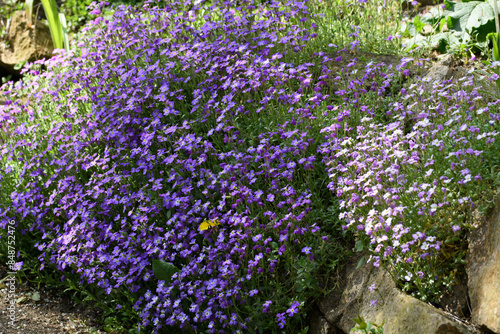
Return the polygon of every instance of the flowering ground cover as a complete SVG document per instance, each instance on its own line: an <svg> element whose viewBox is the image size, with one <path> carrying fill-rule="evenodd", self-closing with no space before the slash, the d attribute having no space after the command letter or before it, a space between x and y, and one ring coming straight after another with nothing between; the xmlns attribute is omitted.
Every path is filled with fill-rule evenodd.
<svg viewBox="0 0 500 334"><path fill-rule="evenodd" d="M361 50L380 51L399 48L399 37L391 23L400 15L400 1L215 1L148 2L141 8L115 7L112 17L102 17L99 5L91 10L96 19L87 25L75 51L29 65L24 81L6 86L16 98L2 107L0 125L0 212L3 241L12 220L16 227L17 260L10 264L22 274L35 273L38 280L77 291L77 296L92 300L105 310L107 328L118 332L219 333L307 333L307 314L314 300L333 286L331 274L346 259L358 238L357 248L369 250L373 264L386 266L405 290L431 302L452 283L465 251L463 236L469 225L467 218L475 207L487 207L486 200L497 182L497 102L482 97L478 90L486 76L475 82L473 75L457 85L450 82L410 84L411 64L419 65L419 59L403 58L398 66L366 61L352 55ZM337 72L332 68L349 56L350 63ZM366 29L374 18L382 25L378 29ZM8 255L4 241L0 253Z"/></svg>

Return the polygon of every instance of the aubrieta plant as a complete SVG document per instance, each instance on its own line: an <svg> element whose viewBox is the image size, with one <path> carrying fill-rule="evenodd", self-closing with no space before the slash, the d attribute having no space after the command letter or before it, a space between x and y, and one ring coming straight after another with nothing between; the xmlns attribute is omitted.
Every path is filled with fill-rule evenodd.
<svg viewBox="0 0 500 334"><path fill-rule="evenodd" d="M306 315L314 299L329 288L328 273L347 257L355 233L372 253L373 263L388 265L396 280L408 283L408 291L422 291L421 298L426 298L431 281L448 282L442 259L458 248L470 211L484 193L472 185L488 182L496 163L485 153L494 142L497 123L494 103L487 106L467 79L461 89L449 83L434 86L432 92L417 86L407 87L410 59L404 59L397 67L375 62L364 63L356 55L361 48L374 49L373 42L354 21L341 37L332 34L331 19L352 20L321 1L204 0L162 3L161 7L150 1L140 8L117 6L109 19L100 16L102 7L94 6L90 13L99 17L89 23L75 53L61 53L51 60L32 63L23 82L4 87L15 98L0 109L0 224L4 230L10 221L16 221L22 268L55 272L71 287L97 302L109 313L121 312L123 321L137 321L137 329L147 333L286 333L307 332ZM357 8L368 17L400 1L345 1L342 8ZM386 45L399 43L393 31Z"/></svg>
<svg viewBox="0 0 500 334"><path fill-rule="evenodd" d="M326 234L339 228L336 217L322 220L328 207L335 208L332 194L316 181L328 177L317 156L319 125L312 122L326 96L320 92L323 81L312 87L313 76L309 68L321 62L297 64L282 61L297 52L315 35L314 17L303 2L257 4L252 1L186 2L171 2L162 9L147 3L143 9L118 6L110 20L99 17L88 26L86 37L78 43L78 54L65 54L33 65L26 81L12 88L12 94L25 94L28 102L9 102L2 110L1 226L14 219L26 237L23 244L39 250L40 269L56 267L65 279L99 287L107 296L107 307L137 312L142 330L156 332L171 327L193 332L284 331L305 330L306 301L323 290L316 274L340 247ZM90 13L100 15L99 6ZM326 226L321 233L319 223Z"/></svg>
<svg viewBox="0 0 500 334"><path fill-rule="evenodd" d="M488 205L486 201L494 195L492 190L498 183L496 158L490 158L496 148L495 144L500 116L497 111L498 101L486 103L478 92L485 77L476 80L471 76L460 79L459 86L446 82L429 83L427 78L400 91L401 102L394 102L386 113L390 118L390 122L380 123L369 115L363 117L357 126L348 128L348 135L336 136L335 128L324 129L332 138L328 141L331 154L329 175L332 180L329 186L342 200L340 206L343 210L340 217L346 221L344 228L356 231L362 243L372 254L371 259L375 266L383 265L402 286L403 290L411 292L422 300L436 301L443 291L451 286L459 264L464 262L465 244L464 232L470 229L472 211L478 208L484 213Z"/></svg>

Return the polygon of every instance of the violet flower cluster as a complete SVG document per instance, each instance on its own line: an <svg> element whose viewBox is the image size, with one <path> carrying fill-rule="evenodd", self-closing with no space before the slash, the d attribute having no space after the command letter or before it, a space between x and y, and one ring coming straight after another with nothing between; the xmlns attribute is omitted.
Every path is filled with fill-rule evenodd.
<svg viewBox="0 0 500 334"><path fill-rule="evenodd" d="M140 326L157 332L168 326L222 333L252 330L256 319L267 316L282 329L296 315L311 290L284 304L266 297L280 292L268 290L264 283L283 280L294 283L290 272L277 272L276 267L300 258L314 259L314 252L305 239L324 245L328 237L320 235L318 225L306 218L311 209L311 190L305 180L317 164L316 143L309 132L314 112L327 97L312 86L311 63L297 64L284 61L300 51L315 34L306 3L300 1L270 2L265 6L250 1L170 2L164 9L147 4L141 9L118 6L110 19L99 17L88 25L77 54L60 54L48 61L37 61L29 70L28 79L12 88L11 94L28 98L9 102L0 110L1 146L1 227L14 218L26 234L35 238L42 269L53 265L63 273L78 274L83 282L97 286L110 295L124 289L138 296L133 307L141 316ZM179 269L168 282L155 278L151 264L156 259L170 263ZM200 229L200 223L217 220L213 227ZM101 10L97 5L91 13L98 15Z"/></svg>
<svg viewBox="0 0 500 334"><path fill-rule="evenodd" d="M488 103L479 93L482 81L471 76L460 79L459 84L453 84L449 81L431 83L427 77L420 83L401 89L401 100L391 104L386 113L391 119L389 123L377 121L370 115L363 117L357 125L338 137L340 126L322 129L330 138L322 148L330 152L329 167L330 183L328 187L340 197L342 212L339 217L345 221L344 229L356 231L371 253L371 260L376 267L382 264L391 270L396 278L405 283L406 290L418 290L417 295L423 299L437 297L442 290L442 285L450 281L452 273L438 272L438 256L449 251L450 235L456 234L463 228L470 228L470 215L487 191L480 186L484 178L490 171L484 157L497 137L500 117L497 111L498 100ZM429 291L432 286L438 291Z"/></svg>
<svg viewBox="0 0 500 334"><path fill-rule="evenodd" d="M176 326L187 332L231 333L270 330L289 332L320 285L313 277L334 246L325 217L329 212L321 200L333 193L341 197L341 217L347 229L354 230L372 251L374 264L390 262L399 276L422 279L431 274L426 265L444 245L442 234L465 226L458 216L450 222L445 219L474 205L469 187L483 177L480 161L497 134L495 104L487 106L467 80L461 90L450 84L436 85L430 95L420 86L401 88L409 73L407 58L395 67L373 61L360 68L360 60L352 55L360 46L358 27L353 26L346 45L334 45L309 53L319 27L307 1L202 0L198 1L169 2L159 9L149 0L142 9L118 6L110 18L100 16L88 25L76 52L32 64L25 81L12 86L9 93L20 98L0 108L0 227L5 228L10 220L15 220L27 239L35 239L41 267L56 267L62 275L78 275L82 283L92 284L113 297L126 290L140 319L139 328L156 333ZM153 271L152 260L165 261L179 270L168 280L158 280ZM349 64L336 72L336 65L349 56ZM96 5L91 14L101 15L101 8ZM333 181L326 187L329 174Z"/></svg>

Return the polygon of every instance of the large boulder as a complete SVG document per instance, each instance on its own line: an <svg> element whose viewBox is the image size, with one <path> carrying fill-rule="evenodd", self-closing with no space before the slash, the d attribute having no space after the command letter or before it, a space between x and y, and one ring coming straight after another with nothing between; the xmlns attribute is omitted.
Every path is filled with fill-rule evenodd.
<svg viewBox="0 0 500 334"><path fill-rule="evenodd" d="M476 229L471 232L469 236L469 247L466 259L467 266L469 297L472 310L472 322L485 330L500 334L500 227L500 197L496 202L496 206L490 214L485 216L480 216L476 215Z"/></svg>
<svg viewBox="0 0 500 334"><path fill-rule="evenodd" d="M423 334L457 334L474 333L467 326L453 319L444 312L402 292L398 289L388 273L384 269L375 267L371 264L365 264L356 270L357 259L353 259L352 263L347 266L343 279L343 283L339 290L333 292L321 301L319 307L325 318L329 323L347 333L356 325L352 319L360 315L367 321L380 324L384 321L384 334L418 333ZM378 290L370 291L370 286L375 286Z"/></svg>
<svg viewBox="0 0 500 334"><path fill-rule="evenodd" d="M5 41L0 42L0 70L5 73L15 75L19 74L19 69L15 69L16 64L28 61L33 61L44 58L51 58L54 48L49 28L40 21L33 19L31 26L26 18L24 11L17 11L13 13Z"/></svg>

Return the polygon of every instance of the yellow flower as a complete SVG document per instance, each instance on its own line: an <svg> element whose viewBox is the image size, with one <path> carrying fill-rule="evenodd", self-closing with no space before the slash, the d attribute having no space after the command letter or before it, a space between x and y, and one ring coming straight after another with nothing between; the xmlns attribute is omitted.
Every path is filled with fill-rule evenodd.
<svg viewBox="0 0 500 334"><path fill-rule="evenodd" d="M220 224L217 218L212 221L213 220L206 220L201 223L199 227L200 231L202 231L207 230Z"/></svg>

